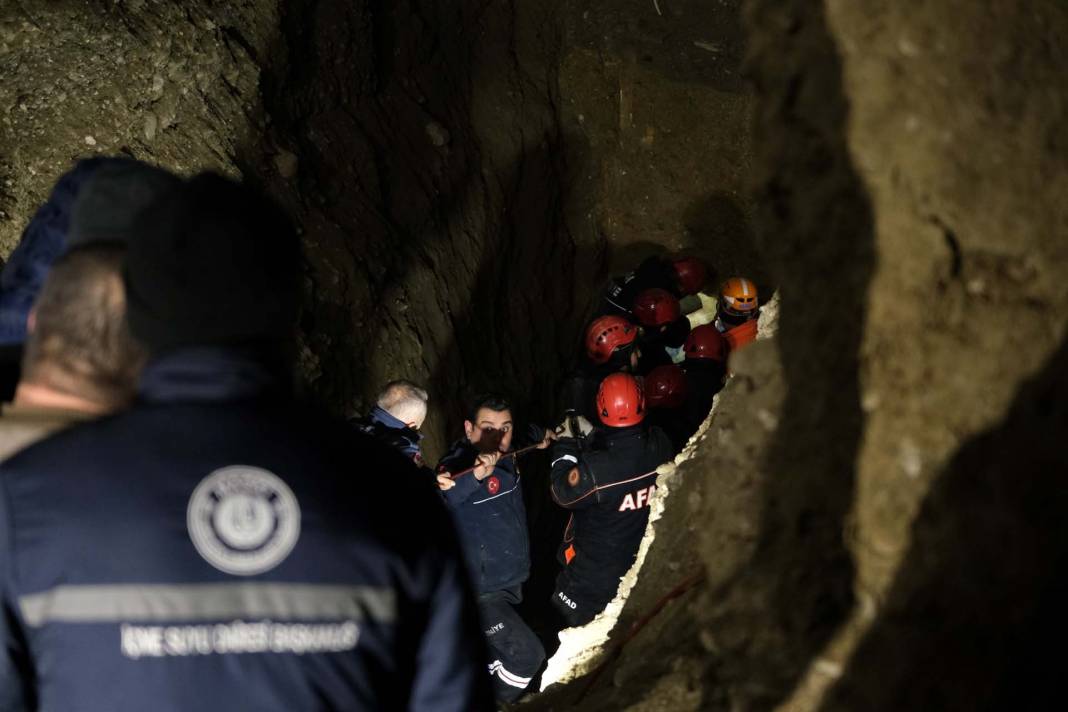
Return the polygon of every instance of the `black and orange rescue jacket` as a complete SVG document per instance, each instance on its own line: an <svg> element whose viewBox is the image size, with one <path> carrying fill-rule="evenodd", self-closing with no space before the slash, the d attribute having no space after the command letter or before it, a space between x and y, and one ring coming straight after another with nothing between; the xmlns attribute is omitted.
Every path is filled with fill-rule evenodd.
<svg viewBox="0 0 1068 712"><path fill-rule="evenodd" d="M634 562L648 522L649 500L656 487L656 467L672 458L672 444L660 428L640 425L606 431L590 449L584 451L578 439L564 438L557 441L552 450L551 493L557 504L572 511L573 515L559 553L561 563L567 564L570 580L593 596L612 598L622 577Z"/></svg>

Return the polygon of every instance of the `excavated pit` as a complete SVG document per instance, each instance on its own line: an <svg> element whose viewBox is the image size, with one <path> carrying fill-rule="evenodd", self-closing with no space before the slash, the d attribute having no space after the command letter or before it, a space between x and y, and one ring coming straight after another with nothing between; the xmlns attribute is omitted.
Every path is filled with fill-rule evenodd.
<svg viewBox="0 0 1068 712"><path fill-rule="evenodd" d="M665 468L642 558L605 620L569 634L546 679L561 680L525 704L531 710L1053 709L1058 706L1056 659L1039 653L1064 636L1065 459L1059 443L1068 424L1064 318L1068 312L1068 86L1068 12L1057 2L978 4L954 0L913 8L882 0L858 6L837 0L674 1L598 0L488 3L297 0L67 2L0 5L0 240L5 255L57 176L81 156L123 152L187 173L208 167L259 182L285 205L301 226L307 254L301 360L307 395L341 415L366 409L377 385L396 376L425 381L433 397L426 449L432 459L458 431L465 396L500 388L533 420L552 419L558 382L573 358L584 315L603 278L658 250L690 250L724 274L742 272L778 289L777 326L739 356L713 415L676 465ZM544 472L532 460L528 492L537 563L528 600L542 601L561 520L544 496Z"/></svg>

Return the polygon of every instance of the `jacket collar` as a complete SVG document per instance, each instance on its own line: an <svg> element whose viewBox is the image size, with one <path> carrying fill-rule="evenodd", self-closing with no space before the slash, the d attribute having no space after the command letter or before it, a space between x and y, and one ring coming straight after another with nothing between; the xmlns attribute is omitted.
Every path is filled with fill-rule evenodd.
<svg viewBox="0 0 1068 712"><path fill-rule="evenodd" d="M139 394L142 401L154 403L201 402L223 402L254 399L275 399L287 397L288 390L282 368L268 366L268 359L247 350L217 347L190 347L167 353L151 361L144 370L139 385Z"/></svg>
<svg viewBox="0 0 1068 712"><path fill-rule="evenodd" d="M397 430L402 430L413 437L417 440L422 440L423 434L411 427L406 423L397 418L381 407L375 406L369 415L372 422L380 424L387 428Z"/></svg>
<svg viewBox="0 0 1068 712"><path fill-rule="evenodd" d="M618 442L631 439L640 438L646 434L647 427L644 422L637 425L617 428L613 427L604 427L602 431L604 435L605 440L609 442Z"/></svg>

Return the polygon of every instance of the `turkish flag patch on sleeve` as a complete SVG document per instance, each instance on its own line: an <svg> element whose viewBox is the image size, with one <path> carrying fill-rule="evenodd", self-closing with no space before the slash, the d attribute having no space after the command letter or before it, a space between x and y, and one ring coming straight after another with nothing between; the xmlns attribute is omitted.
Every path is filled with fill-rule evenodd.
<svg viewBox="0 0 1068 712"><path fill-rule="evenodd" d="M499 479L495 476L490 476L487 481L487 488L490 494L497 494L500 488L500 483Z"/></svg>

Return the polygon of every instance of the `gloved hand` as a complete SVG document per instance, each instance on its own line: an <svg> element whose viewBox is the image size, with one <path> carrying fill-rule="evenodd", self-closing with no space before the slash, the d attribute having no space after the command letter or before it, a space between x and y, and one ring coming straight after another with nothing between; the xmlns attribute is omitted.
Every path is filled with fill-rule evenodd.
<svg viewBox="0 0 1068 712"><path fill-rule="evenodd" d="M555 431L560 437L583 438L593 431L593 426L585 417L573 411L569 411L562 422L557 427Z"/></svg>

